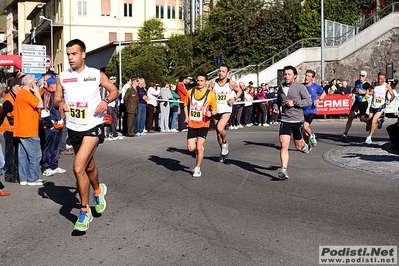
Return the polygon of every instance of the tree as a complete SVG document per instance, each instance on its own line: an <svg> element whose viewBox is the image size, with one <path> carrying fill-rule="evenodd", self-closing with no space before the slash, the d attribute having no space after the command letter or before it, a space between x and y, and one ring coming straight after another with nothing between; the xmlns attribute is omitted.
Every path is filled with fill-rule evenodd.
<svg viewBox="0 0 399 266"><path fill-rule="evenodd" d="M166 30L163 23L160 19L155 18L151 18L147 20L146 20L138 31L138 39L142 41L147 41L164 38L164 33Z"/></svg>

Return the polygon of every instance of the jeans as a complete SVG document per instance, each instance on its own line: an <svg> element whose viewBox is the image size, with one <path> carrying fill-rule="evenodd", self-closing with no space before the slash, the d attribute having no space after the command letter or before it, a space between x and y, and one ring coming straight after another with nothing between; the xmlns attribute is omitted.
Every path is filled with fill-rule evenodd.
<svg viewBox="0 0 399 266"><path fill-rule="evenodd" d="M146 104L144 103L139 103L138 108L138 113L136 117L136 122L135 126L134 133L143 133L146 121Z"/></svg>
<svg viewBox="0 0 399 266"><path fill-rule="evenodd" d="M18 155L18 162L19 178L20 182L24 181L31 182L36 182L39 178L39 166L41 158L40 138L37 135L36 137L26 138L19 138Z"/></svg>
<svg viewBox="0 0 399 266"><path fill-rule="evenodd" d="M179 103L180 107L180 114L178 116L178 130L180 131L184 129L187 129L187 126L185 122L184 123L185 119L184 108L184 103Z"/></svg>
<svg viewBox="0 0 399 266"><path fill-rule="evenodd" d="M245 108L245 116L244 121L245 119L245 124L250 124L252 120L252 109L253 109L252 105L250 106L243 107Z"/></svg>
<svg viewBox="0 0 399 266"><path fill-rule="evenodd" d="M260 124L264 124L266 120L267 111L266 107L267 108L264 104L259 104L258 122Z"/></svg>
<svg viewBox="0 0 399 266"><path fill-rule="evenodd" d="M176 127L176 121L178 114L178 106L173 106L175 107L172 107L170 111L171 111L170 122L170 129L175 129Z"/></svg>
<svg viewBox="0 0 399 266"><path fill-rule="evenodd" d="M46 128L45 131L45 146L43 150L43 161L42 168L43 172L48 169L52 169L53 170L57 168L58 168L58 160L60 145L60 130Z"/></svg>
<svg viewBox="0 0 399 266"><path fill-rule="evenodd" d="M5 172L4 176L8 178L10 178L18 176L18 145L17 140L13 138L13 132L7 131L5 131L3 135L4 135L5 145L5 164L4 168Z"/></svg>

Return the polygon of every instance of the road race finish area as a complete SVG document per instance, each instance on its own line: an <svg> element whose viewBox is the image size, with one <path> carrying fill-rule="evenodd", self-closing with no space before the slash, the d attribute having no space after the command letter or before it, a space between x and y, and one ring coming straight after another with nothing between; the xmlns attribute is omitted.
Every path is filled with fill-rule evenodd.
<svg viewBox="0 0 399 266"><path fill-rule="evenodd" d="M397 166L399 159L399 152L390 150L391 144L388 142L381 141L379 142L373 142L372 144L356 143L352 143L351 145L339 147L329 151L322 156L325 160L337 165L350 169L363 171L369 174L372 173L376 175L395 179L399 179L399 169Z"/></svg>

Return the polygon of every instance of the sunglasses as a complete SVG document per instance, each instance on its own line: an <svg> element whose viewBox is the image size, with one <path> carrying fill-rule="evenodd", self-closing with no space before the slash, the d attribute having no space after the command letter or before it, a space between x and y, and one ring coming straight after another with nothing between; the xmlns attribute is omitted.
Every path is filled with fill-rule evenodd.
<svg viewBox="0 0 399 266"><path fill-rule="evenodd" d="M360 75L360 77L365 77L365 75Z"/></svg>
<svg viewBox="0 0 399 266"><path fill-rule="evenodd" d="M116 80L116 78L110 78L110 80Z"/></svg>

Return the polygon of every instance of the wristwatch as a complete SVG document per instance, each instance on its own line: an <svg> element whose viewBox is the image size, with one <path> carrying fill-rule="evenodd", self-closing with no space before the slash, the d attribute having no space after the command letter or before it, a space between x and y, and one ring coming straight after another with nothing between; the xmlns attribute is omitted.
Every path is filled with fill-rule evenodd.
<svg viewBox="0 0 399 266"><path fill-rule="evenodd" d="M104 98L103 101L105 101L107 104L111 102L110 101L108 97L106 98Z"/></svg>

